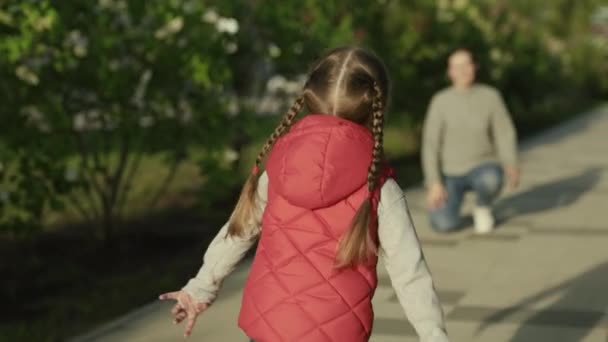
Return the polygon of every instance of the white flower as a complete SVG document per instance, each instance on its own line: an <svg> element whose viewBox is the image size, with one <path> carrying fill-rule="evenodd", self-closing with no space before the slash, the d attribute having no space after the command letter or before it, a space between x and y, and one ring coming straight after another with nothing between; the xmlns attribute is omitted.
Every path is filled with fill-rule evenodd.
<svg viewBox="0 0 608 342"><path fill-rule="evenodd" d="M171 35L173 35L181 31L184 25L184 21L182 17L177 17L172 19L168 22L162 27L158 29L155 33L155 38L160 39L164 39Z"/></svg>
<svg viewBox="0 0 608 342"><path fill-rule="evenodd" d="M127 8L127 3L123 0L98 0L98 6L105 9L119 10L123 10Z"/></svg>
<svg viewBox="0 0 608 342"><path fill-rule="evenodd" d="M224 154L223 158L225 162L231 163L239 159L239 153L233 149L226 149L225 151L224 149Z"/></svg>
<svg viewBox="0 0 608 342"><path fill-rule="evenodd" d="M280 75L275 75L269 79L266 86L267 90L271 93L282 92L289 94L294 94L300 92L306 80L306 75L300 75L292 80L287 80L284 76Z"/></svg>
<svg viewBox="0 0 608 342"><path fill-rule="evenodd" d="M238 45L234 42L230 42L225 45L225 49L228 54L233 54L237 52L238 50Z"/></svg>
<svg viewBox="0 0 608 342"><path fill-rule="evenodd" d="M108 62L108 67L110 71L116 71L120 68L121 64L120 61L116 60L117 59L113 59Z"/></svg>
<svg viewBox="0 0 608 342"><path fill-rule="evenodd" d="M233 18L222 18L224 17L217 19L216 26L216 31L231 34L233 35L237 33L239 29L239 25L237 20Z"/></svg>
<svg viewBox="0 0 608 342"><path fill-rule="evenodd" d="M299 92L301 89L301 85L296 81L289 81L284 85L283 89L286 93L293 94Z"/></svg>
<svg viewBox="0 0 608 342"><path fill-rule="evenodd" d="M185 13L189 14L193 13L198 9L199 9L201 5L199 2L199 0L190 0L192 1L188 1L183 4L183 9Z"/></svg>
<svg viewBox="0 0 608 342"><path fill-rule="evenodd" d="M80 132L85 130L86 129L87 121L86 117L84 113L79 113L73 116L73 129L76 131Z"/></svg>
<svg viewBox="0 0 608 342"><path fill-rule="evenodd" d="M169 34L167 30L164 27L159 29L155 32L155 38L161 40L166 38Z"/></svg>
<svg viewBox="0 0 608 342"><path fill-rule="evenodd" d="M77 30L72 30L66 37L65 41L65 45L71 48L75 56L82 58L86 56L88 52L88 38L81 33L81 32Z"/></svg>
<svg viewBox="0 0 608 342"><path fill-rule="evenodd" d="M35 127L42 132L50 132L51 128L48 121L44 115L44 113L39 110L38 107L31 105L22 107L21 114L27 118L27 123Z"/></svg>
<svg viewBox="0 0 608 342"><path fill-rule="evenodd" d="M203 14L202 19L204 22L212 24L216 23L220 17L217 12L213 9L209 9L211 10L208 10Z"/></svg>
<svg viewBox="0 0 608 342"><path fill-rule="evenodd" d="M98 6L100 6L102 8L111 8L113 4L113 0L99 0L98 2Z"/></svg>
<svg viewBox="0 0 608 342"><path fill-rule="evenodd" d="M38 85L39 83L39 77L30 68L24 65L21 65L16 68L15 73L18 78L23 81L31 85Z"/></svg>
<svg viewBox="0 0 608 342"><path fill-rule="evenodd" d="M152 76L152 70L146 69L140 77L139 81L137 85L133 96L132 101L136 106L141 107L143 106L143 100L145 96L148 86L150 80Z"/></svg>
<svg viewBox="0 0 608 342"><path fill-rule="evenodd" d="M268 52L271 57L276 58L280 56L281 54L281 50L277 45L273 44L271 44L268 49Z"/></svg>
<svg viewBox="0 0 608 342"><path fill-rule="evenodd" d="M226 109L229 115L236 115L239 111L239 104L237 99L231 98L228 102Z"/></svg>
<svg viewBox="0 0 608 342"><path fill-rule="evenodd" d="M104 115L97 109L91 109L76 113L73 117L72 124L73 129L78 132L89 130L97 130L102 128L105 121L107 128L114 123L110 122L108 115Z"/></svg>
<svg viewBox="0 0 608 342"><path fill-rule="evenodd" d="M165 106L164 106L163 110L163 114L168 118L174 118L176 115L176 113L173 107L169 105Z"/></svg>
<svg viewBox="0 0 608 342"><path fill-rule="evenodd" d="M304 86L308 78L308 75L306 74L299 74L296 78L297 82L299 83L301 87L305 87Z"/></svg>
<svg viewBox="0 0 608 342"><path fill-rule="evenodd" d="M502 57L502 52L497 48L492 48L490 52L490 56L493 61L496 62L500 61Z"/></svg>
<svg viewBox="0 0 608 342"><path fill-rule="evenodd" d="M65 171L65 172L64 176L66 181L72 182L76 181L78 179L79 173L77 167L72 166L68 166Z"/></svg>
<svg viewBox="0 0 608 342"><path fill-rule="evenodd" d="M193 112L191 104L185 99L181 98L178 103L178 108L181 113L179 119L181 123L188 123L192 120L193 116Z"/></svg>
<svg viewBox="0 0 608 342"><path fill-rule="evenodd" d="M35 30L40 31L44 31L49 29L53 26L54 22L54 18L51 14L44 16L37 19L33 24Z"/></svg>
<svg viewBox="0 0 608 342"><path fill-rule="evenodd" d="M75 55L76 56L81 58L86 56L88 51L87 51L86 47L80 46L75 46L73 50L73 51Z"/></svg>
<svg viewBox="0 0 608 342"><path fill-rule="evenodd" d="M21 113L24 116L30 121L40 121L44 120L44 115L36 106L32 105L29 105L22 108Z"/></svg>
<svg viewBox="0 0 608 342"><path fill-rule="evenodd" d="M152 126L154 123L154 118L151 116L143 116L139 118L139 123L141 127L146 128Z"/></svg>
<svg viewBox="0 0 608 342"><path fill-rule="evenodd" d="M86 114L91 121L96 120L97 120L102 117L100 111L96 110L89 110Z"/></svg>
<svg viewBox="0 0 608 342"><path fill-rule="evenodd" d="M268 91L271 92L276 92L284 88L284 87L287 82L286 78L284 76L280 75L275 75L269 79L266 86Z"/></svg>
<svg viewBox="0 0 608 342"><path fill-rule="evenodd" d="M10 194L9 192L4 190L0 190L0 201L4 203L8 203L10 200Z"/></svg>
<svg viewBox="0 0 608 342"><path fill-rule="evenodd" d="M81 39L83 37L82 33L78 30L72 30L74 31L70 31L67 36L66 39L68 42L74 42Z"/></svg>
<svg viewBox="0 0 608 342"><path fill-rule="evenodd" d="M183 18L181 17L177 17L168 22L167 27L168 31L174 34L178 32L183 28L184 22Z"/></svg>

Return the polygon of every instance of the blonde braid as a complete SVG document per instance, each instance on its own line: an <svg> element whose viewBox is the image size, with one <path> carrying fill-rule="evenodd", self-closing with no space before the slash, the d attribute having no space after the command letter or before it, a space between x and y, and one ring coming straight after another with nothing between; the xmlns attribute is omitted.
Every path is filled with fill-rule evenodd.
<svg viewBox="0 0 608 342"><path fill-rule="evenodd" d="M370 256L377 253L377 243L372 238L369 230L371 225L376 225L375 216L372 211L378 209L373 206L373 195L377 182L381 166L383 155L383 140L384 106L382 90L376 81L373 85L372 112L372 132L374 140L374 145L372 155L372 161L369 168L367 179L367 185L369 192L369 197L364 200L355 214L349 230L343 237L338 246L337 267L345 267L369 261Z"/></svg>
<svg viewBox="0 0 608 342"><path fill-rule="evenodd" d="M293 123L295 119L302 109L304 104L304 96L300 95L294 102L288 110L283 117L281 121L264 145L256 158L255 164L258 168L262 163L265 157L268 153L278 138L279 138L290 128Z"/></svg>
<svg viewBox="0 0 608 342"><path fill-rule="evenodd" d="M259 174L258 170L268 152L269 152L276 141L279 138L291 127L296 117L302 109L304 104L304 98L302 94L295 101L291 107L286 113L279 124L269 138L256 158L254 170L250 175L244 185L232 216L229 223L228 235L233 236L254 236L251 232L252 227L251 220L256 203L256 197Z"/></svg>
<svg viewBox="0 0 608 342"><path fill-rule="evenodd" d="M374 191L381 166L383 155L383 137L384 115L382 92L380 87L376 81L373 85L374 95L372 101L372 132L374 140L374 143L372 155L372 161L368 172L367 183L368 189L371 194Z"/></svg>

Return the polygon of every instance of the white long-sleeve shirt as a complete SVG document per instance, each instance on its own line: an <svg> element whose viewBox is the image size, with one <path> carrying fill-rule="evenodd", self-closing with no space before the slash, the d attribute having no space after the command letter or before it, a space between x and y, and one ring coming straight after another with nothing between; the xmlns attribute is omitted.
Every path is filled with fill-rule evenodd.
<svg viewBox="0 0 608 342"><path fill-rule="evenodd" d="M383 184L378 210L378 233L380 245L380 255L385 265L400 303L422 342L447 342L443 312L434 287L432 278L422 252L407 205L403 191L393 179L389 179ZM202 266L197 275L188 282L183 289L199 302L212 303L220 290L222 282L235 268L238 263L255 242L254 236L259 234L261 226L248 237L227 236L228 223L226 223L208 247ZM255 212L256 218L255 222L260 222L267 202L268 177L264 172L259 179Z"/></svg>

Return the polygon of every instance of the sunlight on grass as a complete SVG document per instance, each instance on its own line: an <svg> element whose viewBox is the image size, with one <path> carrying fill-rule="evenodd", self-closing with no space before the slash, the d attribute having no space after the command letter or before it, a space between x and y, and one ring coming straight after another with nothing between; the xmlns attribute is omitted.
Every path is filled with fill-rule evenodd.
<svg viewBox="0 0 608 342"><path fill-rule="evenodd" d="M385 129L384 144L386 156L389 158L396 158L408 155L417 154L419 146L418 139L415 133L411 128L402 126L392 126Z"/></svg>
<svg viewBox="0 0 608 342"><path fill-rule="evenodd" d="M138 171L133 179L132 187L126 200L123 213L125 219L143 215L152 210L169 207L191 207L198 200L199 190L203 181L196 163L194 159L188 159L181 163L172 182L169 186L166 193L160 198L155 208L150 208L150 201L156 194L163 180L169 172L168 164L163 160L164 155L156 155L143 157ZM67 203L65 211L61 212L47 210L43 222L45 227L56 227L68 223L77 223L83 220L74 207ZM86 205L90 203L82 191L76 191L75 195L77 200Z"/></svg>

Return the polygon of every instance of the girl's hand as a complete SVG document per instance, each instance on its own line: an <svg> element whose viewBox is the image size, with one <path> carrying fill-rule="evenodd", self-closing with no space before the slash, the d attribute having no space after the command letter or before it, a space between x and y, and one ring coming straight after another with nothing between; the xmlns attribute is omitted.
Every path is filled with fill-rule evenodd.
<svg viewBox="0 0 608 342"><path fill-rule="evenodd" d="M159 296L159 300L176 300L177 302L171 311L174 320L174 324L179 324L185 319L187 319L185 330L184 337L189 337L196 322L198 315L208 308L209 304L205 303L197 303L189 294L182 290L173 292L166 293Z"/></svg>

